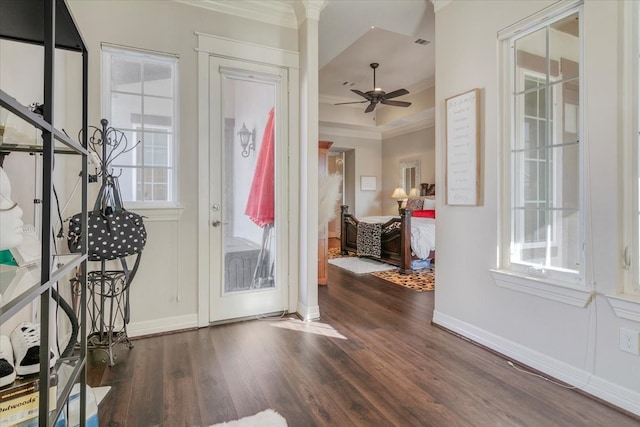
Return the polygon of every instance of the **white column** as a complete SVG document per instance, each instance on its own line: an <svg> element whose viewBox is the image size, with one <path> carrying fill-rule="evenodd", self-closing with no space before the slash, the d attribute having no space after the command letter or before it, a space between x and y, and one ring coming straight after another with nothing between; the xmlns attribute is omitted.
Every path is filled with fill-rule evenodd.
<svg viewBox="0 0 640 427"><path fill-rule="evenodd" d="M299 26L298 33L300 60L300 170L300 286L297 312L306 320L319 319L318 290L318 134L318 107L319 103L318 84L319 67L318 62L318 23L321 10L326 4L326 0L298 0L294 5Z"/></svg>

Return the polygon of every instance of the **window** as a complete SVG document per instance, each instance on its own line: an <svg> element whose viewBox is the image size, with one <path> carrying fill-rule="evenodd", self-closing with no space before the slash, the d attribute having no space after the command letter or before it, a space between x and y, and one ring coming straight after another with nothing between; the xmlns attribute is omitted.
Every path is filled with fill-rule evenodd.
<svg viewBox="0 0 640 427"><path fill-rule="evenodd" d="M504 248L501 258L502 268L529 275L541 276L570 283L583 282L583 244L584 240L582 206L582 159L580 107L580 67L582 52L580 32L581 7L574 2L572 7L550 12L546 10L546 15L509 29L508 34L499 35L508 53L504 54L505 100L505 167L504 172L506 193L505 200Z"/></svg>
<svg viewBox="0 0 640 427"><path fill-rule="evenodd" d="M159 54L102 45L103 63L103 79L102 84L105 116L113 127L124 133L127 139L129 148L136 147L115 156L111 166L115 175L119 175L120 186L124 201L139 206L177 206L177 137L178 133L177 112L177 56Z"/></svg>
<svg viewBox="0 0 640 427"><path fill-rule="evenodd" d="M632 140L630 152L625 153L625 158L631 159L631 165L624 165L627 170L631 171L632 176L625 175L625 182L631 183L631 193L625 192L627 207L631 206L631 231L625 234L634 236L630 242L625 242L624 257L623 264L630 274L631 280L627 280L624 289L624 293L640 296L640 109L638 108L640 97L640 7L636 2L632 2L628 5L624 5L628 8L626 15L630 21L628 26L630 34L627 34L629 50L633 57L630 75L631 81L628 81L627 87L633 88L633 95L630 100L630 104L626 110L632 112L633 116L631 130Z"/></svg>

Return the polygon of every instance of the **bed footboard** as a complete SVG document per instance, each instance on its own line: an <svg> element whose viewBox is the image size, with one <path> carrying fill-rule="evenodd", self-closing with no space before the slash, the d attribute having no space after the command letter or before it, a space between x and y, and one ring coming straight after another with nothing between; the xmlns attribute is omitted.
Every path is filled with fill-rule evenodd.
<svg viewBox="0 0 640 427"><path fill-rule="evenodd" d="M411 211L402 208L400 218L394 218L382 225L381 240L381 256L379 260L399 267L401 272L407 272L411 270ZM341 209L341 254L346 255L350 252L358 253L357 244L357 229L359 221L355 216L348 213L348 206L342 204Z"/></svg>

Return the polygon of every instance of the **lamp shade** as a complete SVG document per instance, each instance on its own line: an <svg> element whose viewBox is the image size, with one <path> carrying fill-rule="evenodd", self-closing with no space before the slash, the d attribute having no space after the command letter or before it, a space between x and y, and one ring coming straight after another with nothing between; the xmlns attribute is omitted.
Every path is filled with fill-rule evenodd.
<svg viewBox="0 0 640 427"><path fill-rule="evenodd" d="M401 199L406 198L408 197L405 191L402 187L397 187L399 188L396 188L391 196L391 198L397 199Z"/></svg>
<svg viewBox="0 0 640 427"><path fill-rule="evenodd" d="M408 195L410 197L418 197L420 195L418 190L416 189L418 188L411 188L411 189Z"/></svg>

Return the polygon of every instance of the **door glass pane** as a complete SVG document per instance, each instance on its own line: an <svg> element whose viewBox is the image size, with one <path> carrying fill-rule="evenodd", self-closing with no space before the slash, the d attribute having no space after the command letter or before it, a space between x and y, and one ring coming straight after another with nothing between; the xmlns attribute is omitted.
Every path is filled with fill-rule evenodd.
<svg viewBox="0 0 640 427"><path fill-rule="evenodd" d="M223 74L222 86L223 142L223 167L222 212L224 268L224 292L255 291L275 287L275 223L274 218L275 194L274 190L275 118L276 85L272 82L262 81L249 75L245 78Z"/></svg>

